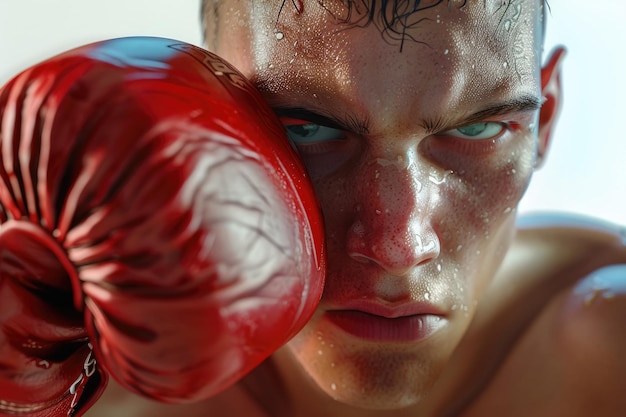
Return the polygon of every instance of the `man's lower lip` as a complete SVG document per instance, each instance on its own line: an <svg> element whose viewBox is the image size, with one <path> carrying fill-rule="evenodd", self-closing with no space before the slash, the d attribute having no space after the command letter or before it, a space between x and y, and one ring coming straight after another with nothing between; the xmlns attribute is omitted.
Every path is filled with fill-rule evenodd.
<svg viewBox="0 0 626 417"><path fill-rule="evenodd" d="M445 325L446 320L439 316L426 314L407 316L395 318L388 318L359 311L351 310L332 310L326 312L325 316L330 322L344 331L358 338L374 341L401 342L415 342L429 337Z"/></svg>

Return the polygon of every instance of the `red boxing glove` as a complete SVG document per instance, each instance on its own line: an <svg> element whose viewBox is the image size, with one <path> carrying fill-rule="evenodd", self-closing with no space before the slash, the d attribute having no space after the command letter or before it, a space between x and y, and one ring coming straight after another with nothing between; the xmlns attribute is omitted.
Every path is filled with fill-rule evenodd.
<svg viewBox="0 0 626 417"><path fill-rule="evenodd" d="M124 387L159 401L182 402L205 399L237 381L300 330L313 313L321 296L324 276L323 225L312 187L277 118L248 81L230 66L205 50L176 41L156 38L126 38L99 43L70 51L25 71L0 91L0 415L55 416L82 415L103 391L109 373Z"/></svg>

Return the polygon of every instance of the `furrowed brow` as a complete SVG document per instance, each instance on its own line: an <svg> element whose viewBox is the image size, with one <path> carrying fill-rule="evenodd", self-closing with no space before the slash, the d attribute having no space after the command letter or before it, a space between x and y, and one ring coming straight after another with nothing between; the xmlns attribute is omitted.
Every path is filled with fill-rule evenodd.
<svg viewBox="0 0 626 417"><path fill-rule="evenodd" d="M541 108L542 100L535 96L531 95L522 95L503 102L490 105L476 112L464 117L459 121L446 120L445 116L433 119L427 119L423 121L422 126L430 133L435 133L443 129L448 129L457 126L462 126L477 123L489 118L499 116L516 113L536 111Z"/></svg>
<svg viewBox="0 0 626 417"><path fill-rule="evenodd" d="M515 113L535 111L541 108L542 102L538 97L530 95L523 95L508 101L489 106L471 115L467 118L470 121L479 121L491 117Z"/></svg>
<svg viewBox="0 0 626 417"><path fill-rule="evenodd" d="M356 117L345 117L326 115L302 108L280 107L274 107L275 113L280 117L286 117L305 120L328 127L352 132L363 136L369 132L368 121L366 120L361 120Z"/></svg>

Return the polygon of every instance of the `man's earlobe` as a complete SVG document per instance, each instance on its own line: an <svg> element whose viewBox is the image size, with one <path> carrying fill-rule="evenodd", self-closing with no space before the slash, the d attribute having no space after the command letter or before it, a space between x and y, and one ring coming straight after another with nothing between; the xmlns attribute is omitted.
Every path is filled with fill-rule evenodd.
<svg viewBox="0 0 626 417"><path fill-rule="evenodd" d="M536 168L541 166L546 156L553 130L556 124L562 101L561 76L561 66L565 53L564 47L559 47L551 53L547 62L541 70L541 85L544 102L541 108L539 118L537 159L535 164Z"/></svg>

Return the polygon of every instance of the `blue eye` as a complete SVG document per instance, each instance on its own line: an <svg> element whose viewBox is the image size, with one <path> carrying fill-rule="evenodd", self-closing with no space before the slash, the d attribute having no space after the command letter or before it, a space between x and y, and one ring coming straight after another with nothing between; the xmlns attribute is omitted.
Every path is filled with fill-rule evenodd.
<svg viewBox="0 0 626 417"><path fill-rule="evenodd" d="M331 140L335 140L343 138L344 134L341 130L312 123L304 123L302 124L286 124L285 127L289 138L296 146L301 145L309 145Z"/></svg>
<svg viewBox="0 0 626 417"><path fill-rule="evenodd" d="M440 136L449 136L464 139L482 140L487 139L494 139L500 135L506 130L506 124L499 122L481 122L442 132L437 135Z"/></svg>

